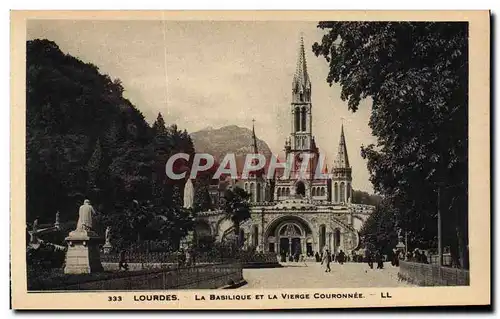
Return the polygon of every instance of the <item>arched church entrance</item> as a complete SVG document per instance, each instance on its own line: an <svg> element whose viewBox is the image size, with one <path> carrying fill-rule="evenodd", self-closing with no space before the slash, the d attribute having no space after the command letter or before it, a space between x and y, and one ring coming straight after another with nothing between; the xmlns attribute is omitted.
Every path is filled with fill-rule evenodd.
<svg viewBox="0 0 500 319"><path fill-rule="evenodd" d="M301 240L303 237L303 231L298 225L291 223L283 224L278 232L280 241L279 240L280 246L280 254L290 255L294 256L302 253L301 244Z"/></svg>
<svg viewBox="0 0 500 319"><path fill-rule="evenodd" d="M306 221L299 217L295 216L285 216L273 222L269 226L266 232L266 250L270 252L274 252L283 257L289 257L297 255L305 254L312 249L313 238L311 229Z"/></svg>

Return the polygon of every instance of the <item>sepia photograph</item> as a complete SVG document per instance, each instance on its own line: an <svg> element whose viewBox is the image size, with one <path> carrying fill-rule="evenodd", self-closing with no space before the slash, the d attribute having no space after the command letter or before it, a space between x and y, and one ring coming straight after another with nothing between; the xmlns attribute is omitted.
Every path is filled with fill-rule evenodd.
<svg viewBox="0 0 500 319"><path fill-rule="evenodd" d="M341 299L391 298L391 293L379 288L403 288L421 295L420 287L470 287L473 267L483 267L470 255L481 253L489 265L489 246L470 245L471 227L470 205L471 185L471 112L471 61L470 22L465 19L372 21L336 19L326 19L226 19L136 19L74 18L27 18L25 22L24 91L23 128L23 186L22 220L13 232L24 233L25 243L15 242L17 249L23 249L25 289L28 295L58 293L138 292L129 297L136 302L174 302L182 297L173 292L185 290L231 291L230 295L194 295L194 300L245 300L259 297L246 294L252 291L282 291L278 299ZM474 155L489 158L489 143L476 144ZM489 165L481 172L489 194ZM489 195L482 214L489 226ZM108 301L122 302L123 295L107 294ZM489 105L487 100L481 120L488 123ZM479 239L489 244L489 228ZM362 288L378 289L373 293L357 294Z"/></svg>

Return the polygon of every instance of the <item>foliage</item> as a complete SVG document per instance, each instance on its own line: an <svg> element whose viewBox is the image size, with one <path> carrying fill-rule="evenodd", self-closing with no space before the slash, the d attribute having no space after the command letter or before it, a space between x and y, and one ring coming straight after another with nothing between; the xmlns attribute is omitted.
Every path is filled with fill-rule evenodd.
<svg viewBox="0 0 500 319"><path fill-rule="evenodd" d="M77 220L78 209L85 198L90 199L97 213L96 228L102 235L106 226L112 226L112 242L119 246L145 239L172 240L174 247L191 226L191 214L182 209L182 192L185 182L168 180L165 173L165 163L170 155L180 151L193 155L194 147L188 133L177 128L175 124L168 126L160 113L152 128L133 104L123 97L124 89L120 80L101 74L96 66L63 53L54 42L47 40L33 40L27 42L26 115L26 190L27 220L31 222L38 217L40 223L53 222L56 211L60 211L61 222Z"/></svg>
<svg viewBox="0 0 500 319"><path fill-rule="evenodd" d="M58 250L53 247L49 245L41 244L38 249L28 249L26 253L26 263L28 268L50 269L51 268L61 268L65 262L66 252L65 250Z"/></svg>
<svg viewBox="0 0 500 319"><path fill-rule="evenodd" d="M377 206L381 201L382 200L380 196L372 194L370 194L364 191L353 190L352 201L352 203L370 205Z"/></svg>
<svg viewBox="0 0 500 319"><path fill-rule="evenodd" d="M194 189L195 187L194 200L193 204L195 212L206 211L213 208L209 192L209 188L211 180L211 176L207 174L208 175L199 175L195 182Z"/></svg>
<svg viewBox="0 0 500 319"><path fill-rule="evenodd" d="M234 234L238 239L239 237L240 224L251 217L250 206L248 201L251 195L241 188L237 186L235 186L226 190L224 194L224 198L223 209L227 217L232 221L234 229Z"/></svg>
<svg viewBox="0 0 500 319"><path fill-rule="evenodd" d="M313 50L317 56L322 55L329 64L330 69L327 79L328 84L338 83L341 87L341 98L346 101L350 110L356 111L362 99L370 98L372 102L370 125L373 135L377 137L377 144L362 147L362 156L368 160L368 167L375 190L390 202L396 216L398 226L413 234L410 244L415 246L436 241L437 189L441 189L440 207L443 218L444 245L449 245L455 260L460 260L463 267L468 267L467 181L468 149L468 89L468 27L466 23L424 22L320 22L318 27L327 31L321 42L313 44Z"/></svg>
<svg viewBox="0 0 500 319"><path fill-rule="evenodd" d="M382 254L390 255L392 250L398 244L398 236L396 230L396 215L393 209L392 210L388 203L382 202L375 209L363 225L362 229L360 231L360 237L363 238L363 246L373 253L376 251L380 250Z"/></svg>

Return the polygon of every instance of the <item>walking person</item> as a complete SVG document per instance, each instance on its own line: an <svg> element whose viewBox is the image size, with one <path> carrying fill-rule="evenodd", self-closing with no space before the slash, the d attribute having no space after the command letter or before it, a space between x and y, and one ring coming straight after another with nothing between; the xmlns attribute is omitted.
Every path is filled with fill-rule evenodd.
<svg viewBox="0 0 500 319"><path fill-rule="evenodd" d="M367 257L367 261L368 265L370 268L371 269L373 269L373 257L371 252L369 251L368 250L366 257Z"/></svg>
<svg viewBox="0 0 500 319"><path fill-rule="evenodd" d="M325 263L325 272L331 272L330 264L331 262L331 255L327 248L324 255L324 259L322 260L322 264Z"/></svg>
<svg viewBox="0 0 500 319"><path fill-rule="evenodd" d="M344 262L346 257L344 252L341 249L338 255L338 260L339 264L343 265Z"/></svg>
<svg viewBox="0 0 500 319"><path fill-rule="evenodd" d="M124 249L120 251L119 260L119 270L123 269L122 268L126 271L127 271L129 267L126 261L126 252Z"/></svg>
<svg viewBox="0 0 500 319"><path fill-rule="evenodd" d="M380 251L377 251L376 256L377 265L377 269L383 269L383 262L382 255Z"/></svg>
<svg viewBox="0 0 500 319"><path fill-rule="evenodd" d="M303 262L306 267L307 267L306 259L304 255L302 253L300 256L300 261Z"/></svg>

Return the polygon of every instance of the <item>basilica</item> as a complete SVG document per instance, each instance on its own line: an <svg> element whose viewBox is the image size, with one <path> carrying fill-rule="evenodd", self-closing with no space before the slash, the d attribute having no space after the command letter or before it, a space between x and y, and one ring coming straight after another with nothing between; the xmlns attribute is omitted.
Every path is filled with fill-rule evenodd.
<svg viewBox="0 0 500 319"><path fill-rule="evenodd" d="M251 194L251 218L243 222L240 227L240 240L244 245L253 247L259 251L287 255L303 254L308 256L328 248L330 252L337 253L342 249L347 255L356 250L360 243L358 232L364 222L373 210L373 206L352 203L352 168L349 162L343 124L341 130L336 158L330 171L324 171L326 178L317 179L314 173L319 165L320 154L314 138L313 131L311 93L311 82L308 74L303 41L301 38L296 70L293 78L290 111L290 134L285 143L284 150L286 158L294 158L294 164L285 175L283 169L277 171L273 178L268 178L263 171L254 172L248 179L221 182L210 189L210 194L213 203L218 203L225 189L229 187L239 186ZM217 209L198 214L197 234L209 235L221 240L232 231L232 222L226 218L223 212ZM253 152L258 153L255 132L253 129ZM298 168L306 159L307 175Z"/></svg>

